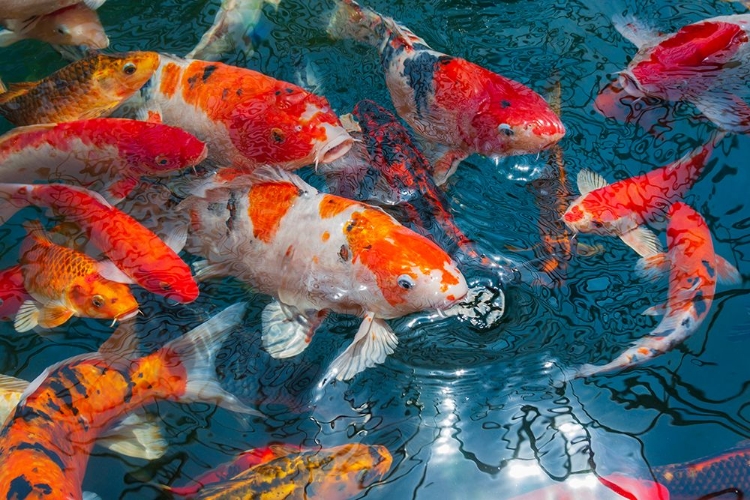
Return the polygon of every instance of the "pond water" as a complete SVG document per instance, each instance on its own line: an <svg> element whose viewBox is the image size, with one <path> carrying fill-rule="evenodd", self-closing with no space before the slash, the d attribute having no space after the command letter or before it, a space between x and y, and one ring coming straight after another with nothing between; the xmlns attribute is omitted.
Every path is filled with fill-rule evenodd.
<svg viewBox="0 0 750 500"><path fill-rule="evenodd" d="M148 407L162 421L169 448L165 456L149 463L95 447L82 488L106 498L142 499L163 497L158 484L180 485L248 449L279 442L309 447L359 442L386 446L395 459L388 475L362 492L361 498L508 499L536 488L596 473L604 476L617 472L648 477L650 467L715 455L750 437L750 365L745 363L750 346L750 287L745 279L741 285L721 285L708 318L690 339L667 354L625 372L568 382L564 370L585 363L606 363L652 329L658 320L640 312L666 299L666 283L655 285L634 276L637 255L618 240L581 234L578 241L601 250L572 258L562 284L546 287L531 271L506 289L507 312L497 326L483 330L454 318L430 321L418 315L391 321L400 344L383 365L368 369L350 381L317 387L328 364L349 344L359 322L355 318L335 315L326 321L305 353L288 360L273 360L260 346L260 313L269 298L255 295L234 279L210 280L201 285L201 298L190 305L175 305L137 289L144 314L138 321L143 350L165 343L236 300L251 302L245 326L233 334L220 353L217 368L225 388L262 410L269 418L240 416L208 404L159 403ZM590 1L559 0L481 1L370 0L366 5L402 22L437 50L473 61L551 97L559 81L561 114L568 133L560 144L569 178L585 167L611 180L627 178L673 161L704 142L713 128L689 105L677 105L656 136L637 126L607 119L592 108L599 89L627 64L637 49L611 26L614 13L630 14L666 33L708 17L745 12L740 3L719 1ZM277 10L266 6L255 53L248 57L232 53L225 61L310 87L327 97L339 115L348 112L364 97L392 109L376 50L353 42L330 40L324 29L332 3L283 0ZM540 234L552 225L539 216L549 212L549 199L538 195L538 182L549 172L547 155L493 160L474 155L462 164L445 189L458 225L485 251L523 262L543 256ZM703 176L685 200L705 217L718 252L746 274L750 260L748 193L750 138L729 135L718 147ZM143 49L183 55L192 49L214 18L218 0L109 1L98 11L115 51ZM0 324L0 372L32 380L53 362L97 349L113 330L101 321L75 319L45 335L15 333L11 323ZM66 64L51 47L27 40L0 50L0 74L5 81L36 80ZM10 224L0 227L4 267L14 264L20 227ZM306 170L302 176L320 187L323 181ZM595 498L618 497L607 489Z"/></svg>

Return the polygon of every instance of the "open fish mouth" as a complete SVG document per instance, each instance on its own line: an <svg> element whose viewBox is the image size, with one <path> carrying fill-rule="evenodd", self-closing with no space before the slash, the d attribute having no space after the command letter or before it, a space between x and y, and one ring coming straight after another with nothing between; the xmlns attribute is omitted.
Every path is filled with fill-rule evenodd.
<svg viewBox="0 0 750 500"><path fill-rule="evenodd" d="M341 157L347 153L353 144L354 140L345 129L339 126L332 126L328 124L323 124L328 136L332 136L330 140L324 144L316 153L315 158L315 167L316 171L320 163L329 163Z"/></svg>
<svg viewBox="0 0 750 500"><path fill-rule="evenodd" d="M122 322L130 319L141 313L140 309L135 309L135 310L124 313L115 317L112 322L110 326L113 328L118 321Z"/></svg>

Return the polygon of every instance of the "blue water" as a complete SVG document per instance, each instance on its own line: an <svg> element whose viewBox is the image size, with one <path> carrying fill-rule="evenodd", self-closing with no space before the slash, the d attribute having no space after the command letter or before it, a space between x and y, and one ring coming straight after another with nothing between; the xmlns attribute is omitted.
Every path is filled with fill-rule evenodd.
<svg viewBox="0 0 750 500"><path fill-rule="evenodd" d="M563 286L547 288L525 273L523 283L507 287L507 316L494 328L482 331L455 319L431 323L411 317L392 322L400 344L384 365L369 369L352 380L318 390L316 386L328 363L349 344L359 322L351 317L333 316L322 327L305 353L290 360L272 360L260 347L260 312L267 301L232 279L205 282L197 303L177 307L139 290L146 319L139 319L142 349L156 348L235 300L250 300L247 324L227 342L217 365L225 387L270 416L266 419L243 417L207 404L160 403L149 408L161 418L170 447L164 458L148 463L95 448L83 487L106 498L158 498L163 494L154 484L182 484L244 450L277 442L308 446L330 446L355 441L388 446L395 464L386 477L361 494L367 498L499 499L590 472L648 473L649 466L686 461L720 452L750 437L750 369L746 361L750 345L750 287L721 285L709 317L690 339L670 353L624 373L566 382L561 371L583 363L605 363L653 328L657 321L639 313L666 298L666 286L638 281L633 272L637 255L617 240L582 235L580 242L603 247L604 251L572 259ZM681 157L707 138L712 126L696 117L691 105L677 105L672 119L656 138L635 125L606 120L591 107L598 90L629 61L636 49L613 29L610 19L615 12L632 14L667 33L707 17L745 12L740 3L719 1L406 1L370 0L367 5L404 23L438 50L476 62L550 96L558 80L561 88L561 116L569 132L561 144L569 177L586 167L612 181L641 173ZM257 51L250 57L233 55L226 60L282 79L305 83L327 97L339 114L348 113L359 99L368 98L391 107L376 50L352 42L330 40L323 30L328 3L284 0L277 12L267 8ZM540 210L530 184L547 172L545 155L493 161L475 155L464 162L446 188L458 225L486 251L524 261L540 256ZM720 144L702 179L685 199L707 219L717 252L746 274L750 258L748 193L750 138L730 136ZM147 49L182 55L190 50L211 23L219 1L109 1L99 11L115 50ZM46 367L69 356L97 349L112 331L107 324L76 318L48 335L16 334L9 323L0 324L0 372L33 380ZM65 64L51 48L29 40L0 50L0 74L5 81L37 80ZM2 226L2 266L14 263L19 228ZM323 185L307 171L304 177Z"/></svg>

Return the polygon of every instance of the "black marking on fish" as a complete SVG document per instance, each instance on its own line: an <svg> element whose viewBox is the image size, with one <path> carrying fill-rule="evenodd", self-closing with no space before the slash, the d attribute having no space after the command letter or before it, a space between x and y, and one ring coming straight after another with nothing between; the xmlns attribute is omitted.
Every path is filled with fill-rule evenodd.
<svg viewBox="0 0 750 500"><path fill-rule="evenodd" d="M356 225L356 222L351 220L350 220L345 228L346 232L351 232Z"/></svg>
<svg viewBox="0 0 750 500"><path fill-rule="evenodd" d="M242 96L243 92L244 91L240 88L239 87L236 91L236 95L239 97L240 96Z"/></svg>
<svg viewBox="0 0 750 500"><path fill-rule="evenodd" d="M350 254L349 249L346 245L342 244L339 251L338 255L344 262L348 262L350 257Z"/></svg>
<svg viewBox="0 0 750 500"><path fill-rule="evenodd" d="M135 387L135 383L130 377L125 375L121 373L123 379L127 381L126 390L123 396L123 402L128 404L131 400L133 395L133 388ZM142 373L139 374L142 376Z"/></svg>
<svg viewBox="0 0 750 500"><path fill-rule="evenodd" d="M78 409L73 405L73 396L70 391L68 387L57 377L51 379L48 385L53 392L54 392L56 397L61 400L64 405L68 407L71 412L75 415L79 414L78 413Z"/></svg>
<svg viewBox="0 0 750 500"><path fill-rule="evenodd" d="M707 306L706 299L702 291L698 291L693 299L693 304L695 308L697 316L700 317L704 315L707 311L708 307Z"/></svg>
<svg viewBox="0 0 750 500"><path fill-rule="evenodd" d="M44 411L31 407L25 405L21 405L16 408L14 419L21 419L28 423L38 419L45 421L53 421L52 417ZM49 406L53 408L56 412L60 410L59 406L49 401Z"/></svg>
<svg viewBox="0 0 750 500"><path fill-rule="evenodd" d="M506 108L511 106L511 102L507 100L504 99L500 101L501 108Z"/></svg>
<svg viewBox="0 0 750 500"><path fill-rule="evenodd" d="M203 72L202 79L204 83L208 80L213 73L218 67L215 65L211 65L206 67L205 67Z"/></svg>
<svg viewBox="0 0 750 500"><path fill-rule="evenodd" d="M234 230L236 217L237 217L237 199L235 193L232 191L227 201L226 209L230 212L226 222L228 233Z"/></svg>
<svg viewBox="0 0 750 500"><path fill-rule="evenodd" d="M48 448L40 443L28 443L24 442L11 449L11 451L18 450L32 450L39 453L46 455L52 462L54 462L59 469L64 471L67 467L66 464L58 454L54 451Z"/></svg>
<svg viewBox="0 0 750 500"><path fill-rule="evenodd" d="M33 491L33 487L23 474L18 476L11 481L8 493L6 497L9 500L19 500L27 498Z"/></svg>
<svg viewBox="0 0 750 500"><path fill-rule="evenodd" d="M193 90L198 81L198 75L196 74L188 78L187 81L189 85L190 90Z"/></svg>
<svg viewBox="0 0 750 500"><path fill-rule="evenodd" d="M709 277L714 278L716 273L715 269L712 264L708 261L706 260L702 260L702 263L705 267L708 273Z"/></svg>
<svg viewBox="0 0 750 500"><path fill-rule="evenodd" d="M431 53L424 51L416 54L415 56L404 61L404 74L408 84L413 90L417 115L421 118L425 117L428 112L428 101L430 97L434 95L434 81L437 65L446 59L450 59L450 56L443 56L437 57Z"/></svg>
<svg viewBox="0 0 750 500"><path fill-rule="evenodd" d="M224 88L222 92L221 100L226 101L227 98L229 93L229 89L228 88Z"/></svg>

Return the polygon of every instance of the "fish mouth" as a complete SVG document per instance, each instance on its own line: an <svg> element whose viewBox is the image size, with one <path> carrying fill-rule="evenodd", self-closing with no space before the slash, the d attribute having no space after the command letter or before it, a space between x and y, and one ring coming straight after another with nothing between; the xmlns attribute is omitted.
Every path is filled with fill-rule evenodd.
<svg viewBox="0 0 750 500"><path fill-rule="evenodd" d="M136 310L129 311L114 317L112 322L110 326L113 328L118 321L122 322L126 321L134 317L139 314L142 314L139 308L134 309Z"/></svg>
<svg viewBox="0 0 750 500"><path fill-rule="evenodd" d="M323 125L326 132L326 136L332 135L331 139L327 142L316 152L314 161L316 172L320 163L326 164L332 162L346 154L350 149L354 140L344 128L340 126L332 126L328 124Z"/></svg>

